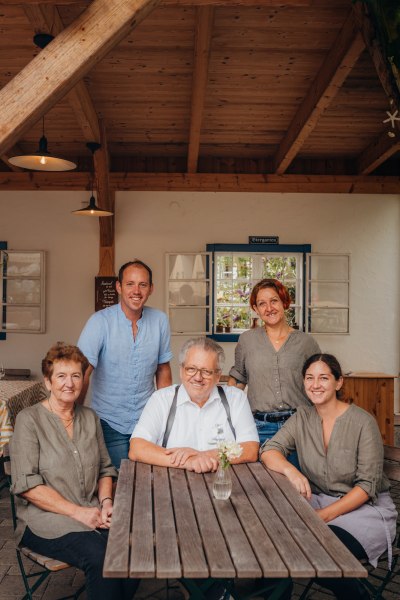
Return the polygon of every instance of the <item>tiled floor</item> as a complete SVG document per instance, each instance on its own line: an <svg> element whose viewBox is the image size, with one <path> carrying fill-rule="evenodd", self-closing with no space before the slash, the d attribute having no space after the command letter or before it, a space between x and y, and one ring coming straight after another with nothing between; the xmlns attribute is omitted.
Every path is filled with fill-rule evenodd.
<svg viewBox="0 0 400 600"><path fill-rule="evenodd" d="M0 496L0 600L17 600L22 598L24 594L23 586L17 563L12 536L12 524L9 505L8 492L4 489ZM34 596L35 600L54 600L73 592L81 586L84 579L82 573L74 569L69 569L51 576L37 591ZM167 597L164 581L143 580L134 599L143 600L147 598L157 600L163 600L167 598L171 600L185 600L187 595L177 582ZM386 600L400 600L400 573L388 588L383 597ZM307 597L313 600L328 600L333 598L332 594L315 586ZM306 580L296 580L292 600L298 600L306 584ZM392 488L392 494L400 513L400 482ZM243 595L245 588L250 591L253 582L244 582ZM87 594L83 593L79 598L85 600ZM28 559L27 564L32 565ZM352 600L344 598L340 600Z"/></svg>

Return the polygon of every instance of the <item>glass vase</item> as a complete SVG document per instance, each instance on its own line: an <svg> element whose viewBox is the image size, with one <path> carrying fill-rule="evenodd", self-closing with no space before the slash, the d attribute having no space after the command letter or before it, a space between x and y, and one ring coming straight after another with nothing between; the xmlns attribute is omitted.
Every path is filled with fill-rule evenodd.
<svg viewBox="0 0 400 600"><path fill-rule="evenodd" d="M213 484L213 494L216 499L221 500L225 500L229 498L231 494L232 490L232 481L230 469L230 465L223 467L220 463L216 472Z"/></svg>

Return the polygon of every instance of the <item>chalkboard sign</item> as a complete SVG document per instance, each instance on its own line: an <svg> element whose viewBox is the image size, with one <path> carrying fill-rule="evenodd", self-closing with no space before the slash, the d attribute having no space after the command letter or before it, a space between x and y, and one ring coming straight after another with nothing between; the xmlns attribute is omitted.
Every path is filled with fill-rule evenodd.
<svg viewBox="0 0 400 600"><path fill-rule="evenodd" d="M95 311L98 311L118 303L118 294L115 287L115 284L117 280L117 277L109 276L100 276L95 278Z"/></svg>

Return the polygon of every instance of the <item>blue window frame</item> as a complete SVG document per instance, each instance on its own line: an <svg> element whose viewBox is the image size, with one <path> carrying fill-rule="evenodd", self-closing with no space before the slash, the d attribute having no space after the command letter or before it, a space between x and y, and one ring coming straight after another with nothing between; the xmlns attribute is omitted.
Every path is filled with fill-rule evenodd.
<svg viewBox="0 0 400 600"><path fill-rule="evenodd" d="M6 301L6 280L2 279L2 303ZM6 318L6 306L2 305L2 322L5 322ZM7 242L1 241L0 242L0 250L6 250L7 248ZM6 338L6 333L0 331L0 340L5 340Z"/></svg>
<svg viewBox="0 0 400 600"><path fill-rule="evenodd" d="M207 251L212 253L212 295L212 332L209 336L217 341L236 342L240 334L258 321L257 315L253 312L249 305L249 298L251 290L255 283L265 277L274 277L282 281L290 290L293 302L288 312L288 318L292 325L305 331L306 305L305 299L306 291L305 273L306 269L306 255L311 252L311 244L298 245L288 244L267 245L263 244L207 244Z"/></svg>

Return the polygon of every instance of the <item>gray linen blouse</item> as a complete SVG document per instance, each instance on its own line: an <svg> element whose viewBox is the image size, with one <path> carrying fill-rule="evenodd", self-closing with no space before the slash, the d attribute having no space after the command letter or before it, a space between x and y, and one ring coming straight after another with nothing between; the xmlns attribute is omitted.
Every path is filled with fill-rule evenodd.
<svg viewBox="0 0 400 600"><path fill-rule="evenodd" d="M327 450L325 453L321 419L314 407L301 407L286 422L273 438L264 443L259 452L277 450L286 456L296 448L302 473L309 481L313 492L339 497L347 493L356 485L363 489L372 500L376 500L379 493L389 490L390 484L383 470L383 446L380 432L374 417L353 403L343 414L336 419Z"/></svg>
<svg viewBox="0 0 400 600"><path fill-rule="evenodd" d="M277 352L272 345L263 326L246 331L241 335L235 350L235 364L230 371L229 375L233 377L239 382L248 385L247 394L252 410L273 412L310 404L304 390L301 371L305 360L315 353L320 353L320 349L316 341L308 334L295 330L291 332L285 342Z"/></svg>
<svg viewBox="0 0 400 600"><path fill-rule="evenodd" d="M58 491L66 499L80 506L98 506L97 485L99 479L106 476L117 477L117 471L112 465L104 441L99 419L92 409L79 405L75 406L75 416L72 440L68 435L60 419L40 403L19 412L10 444L12 483L11 491L16 495L18 520L15 540L19 543L27 526L38 536L48 539L54 539L72 532L90 531L89 527L70 517L43 510L17 495L39 485L47 485Z"/></svg>

